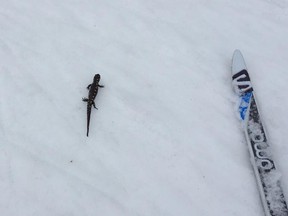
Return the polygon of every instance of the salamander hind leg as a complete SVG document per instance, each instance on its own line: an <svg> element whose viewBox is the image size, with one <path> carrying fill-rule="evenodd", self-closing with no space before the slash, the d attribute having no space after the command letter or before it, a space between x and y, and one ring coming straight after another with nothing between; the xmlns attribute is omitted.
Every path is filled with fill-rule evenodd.
<svg viewBox="0 0 288 216"><path fill-rule="evenodd" d="M94 108L98 110L98 108L96 106L94 100L93 103L92 103Z"/></svg>

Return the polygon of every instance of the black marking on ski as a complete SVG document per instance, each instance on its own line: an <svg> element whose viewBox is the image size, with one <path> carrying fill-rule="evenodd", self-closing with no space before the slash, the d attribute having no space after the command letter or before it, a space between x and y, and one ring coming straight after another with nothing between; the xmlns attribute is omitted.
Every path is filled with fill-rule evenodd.
<svg viewBox="0 0 288 216"><path fill-rule="evenodd" d="M248 73L246 69L243 70L232 76L232 79L234 83L239 89L243 94L249 92L253 91L253 90L250 78Z"/></svg>

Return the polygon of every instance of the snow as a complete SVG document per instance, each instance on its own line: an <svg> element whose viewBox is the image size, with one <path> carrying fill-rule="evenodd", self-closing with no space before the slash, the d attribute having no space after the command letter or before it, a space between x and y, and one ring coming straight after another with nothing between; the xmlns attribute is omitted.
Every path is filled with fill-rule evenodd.
<svg viewBox="0 0 288 216"><path fill-rule="evenodd" d="M287 214L287 211L285 211L286 207L284 203L283 202L282 193L279 186L279 179L281 179L281 174L278 172L274 170L273 172L268 175L264 175L264 181L268 182L270 183L267 188L268 193L267 191L268 196L267 199L270 204L271 202L271 209L275 209L274 210L275 215L283 215Z"/></svg>
<svg viewBox="0 0 288 216"><path fill-rule="evenodd" d="M286 195L288 191L288 148L285 135L288 128L287 68L288 44L288 0L217 1L125 0L96 1L88 0L77 1L35 0L3 0L0 4L0 142L0 215L23 216L37 215L78 216L110 215L141 216L232 215L261 216L263 212L252 167L249 161L249 154L240 122L235 113L237 98L233 91L231 81L231 62L233 51L239 48L244 55L277 164L282 175L282 184ZM89 138L86 137L86 104L80 100L88 94L86 87L97 73L101 74L101 82L106 88L101 88L96 99L97 110L92 110Z"/></svg>

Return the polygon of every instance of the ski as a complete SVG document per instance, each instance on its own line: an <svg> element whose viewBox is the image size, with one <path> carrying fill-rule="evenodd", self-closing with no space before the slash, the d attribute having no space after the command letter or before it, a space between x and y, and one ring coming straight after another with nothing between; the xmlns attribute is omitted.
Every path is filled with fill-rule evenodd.
<svg viewBox="0 0 288 216"><path fill-rule="evenodd" d="M267 139L266 133L259 113L252 84L248 72L244 59L240 51L236 50L233 55L232 64L232 84L236 93L239 97L240 101L238 110L239 112L239 116L243 124L244 131L250 154L251 158L251 162L253 167L259 189L260 195L266 216L288 216L288 210L283 191L281 187L280 180L281 175L277 170L271 152L270 145Z"/></svg>

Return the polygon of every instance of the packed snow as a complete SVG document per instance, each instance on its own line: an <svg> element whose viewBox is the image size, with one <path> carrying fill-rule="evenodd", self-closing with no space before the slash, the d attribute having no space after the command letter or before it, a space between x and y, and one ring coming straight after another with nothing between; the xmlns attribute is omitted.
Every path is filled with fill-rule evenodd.
<svg viewBox="0 0 288 216"><path fill-rule="evenodd" d="M94 216L98 215L113 216L189 216L194 215L209 216L224 215L243 216L263 216L263 210L244 134L236 114L238 98L233 91L231 81L231 60L234 49L240 49L246 61L262 116L268 133L275 160L282 175L282 184L286 197L288 197L288 148L286 135L288 130L288 60L288 0L245 0L241 1L165 0L69 0L1 0L0 5L0 153L0 211L2 216ZM102 75L100 82L106 88L101 88L95 101L98 108L92 110L89 138L86 137L86 104L80 100L88 95L87 85L91 83L96 72Z"/></svg>

